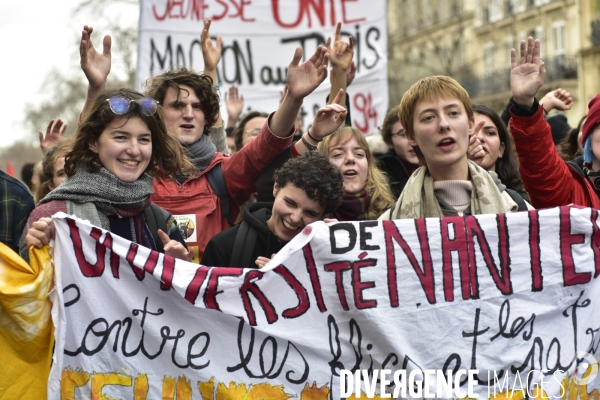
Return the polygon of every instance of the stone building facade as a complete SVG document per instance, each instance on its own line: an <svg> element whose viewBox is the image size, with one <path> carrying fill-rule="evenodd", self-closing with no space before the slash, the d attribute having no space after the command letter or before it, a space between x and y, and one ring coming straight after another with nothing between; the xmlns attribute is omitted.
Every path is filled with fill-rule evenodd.
<svg viewBox="0 0 600 400"><path fill-rule="evenodd" d="M520 40L532 36L542 41L542 58L546 64L547 76L539 97L551 90L561 87L570 91L574 99L574 107L566 113L572 127L587 110L587 101L600 92L600 0L388 0L390 104L397 104L405 90L418 79L425 76L441 74L454 77L467 89L474 103L483 103L501 112L510 97L510 48L518 48Z"/></svg>

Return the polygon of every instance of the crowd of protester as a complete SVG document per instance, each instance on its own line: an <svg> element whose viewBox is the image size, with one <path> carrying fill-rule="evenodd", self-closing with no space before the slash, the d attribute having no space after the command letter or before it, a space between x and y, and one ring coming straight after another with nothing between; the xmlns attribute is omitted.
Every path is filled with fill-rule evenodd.
<svg viewBox="0 0 600 400"><path fill-rule="evenodd" d="M105 90L111 66L109 36L104 39L101 53L91 44L92 27L83 27L80 46L81 66L89 84L86 101L73 137L65 139L66 122L54 119L39 137L43 160L23 168L23 184L0 171L1 212L0 240L27 259L30 246L43 247L54 237L53 214L60 211L80 217L129 240L174 257L211 266L261 267L307 225L323 218L326 222L454 216L513 212L572 204L600 208L600 95L590 101L588 114L572 130L562 112L572 108L571 94L558 87L537 100L546 72L540 53L540 41L529 38L512 51L510 79L512 96L501 116L484 104L473 105L466 90L450 76L430 76L418 80L404 93L401 102L389 109L380 131L367 136L352 126L348 88L356 73L353 38L341 39L341 28L302 63L303 52L299 47L291 57L279 107L273 112L252 109L236 86L229 87L222 100L217 90L216 70L221 58L221 38L210 38L210 21L206 19L201 36L204 70L201 74L181 67L149 79L145 94L126 88ZM304 99L329 77L330 93L308 127L301 126L299 111ZM219 111L223 100L228 113L226 125ZM185 221L178 216L194 216Z"/></svg>

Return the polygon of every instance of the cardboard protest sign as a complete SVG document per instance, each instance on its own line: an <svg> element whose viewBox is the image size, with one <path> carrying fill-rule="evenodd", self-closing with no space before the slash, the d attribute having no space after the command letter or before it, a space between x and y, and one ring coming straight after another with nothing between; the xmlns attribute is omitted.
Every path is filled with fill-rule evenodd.
<svg viewBox="0 0 600 400"><path fill-rule="evenodd" d="M139 22L137 84L140 89L147 79L170 69L184 67L203 72L203 64L200 40L204 17L212 19L211 37L223 36L222 58L217 71L222 93L233 84L239 86L247 107L260 111L270 112L276 110L285 83L287 67L291 61L296 47L302 47L305 60L313 54L319 44L324 45L328 36L334 37L336 22L343 22L342 37L354 36L355 46L354 60L357 66L357 74L349 89L353 125L364 133L372 133L382 123L388 106L386 4L384 0L192 0L187 1L165 0L141 0ZM316 91L305 99L301 112L305 129L311 124L316 110L324 105L330 86L328 78Z"/></svg>
<svg viewBox="0 0 600 400"><path fill-rule="evenodd" d="M326 224L319 222L307 227L274 258L266 270L198 266L167 257L60 213L55 217L56 349L49 385L49 398L91 398L154 399L294 398L309 399L357 398L356 385L371 398L394 392L405 397L465 397L469 392L482 398L541 396L598 399L597 361L600 324L598 276L600 272L600 231L597 210L564 207L546 210L507 214L408 220ZM452 372L447 395L437 379ZM391 370L386 383L382 370Z"/></svg>

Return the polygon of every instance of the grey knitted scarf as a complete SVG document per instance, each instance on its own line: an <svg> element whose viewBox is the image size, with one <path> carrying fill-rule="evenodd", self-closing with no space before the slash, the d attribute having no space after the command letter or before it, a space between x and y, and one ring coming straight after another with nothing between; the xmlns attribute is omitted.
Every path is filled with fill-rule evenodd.
<svg viewBox="0 0 600 400"><path fill-rule="evenodd" d="M116 214L115 207L127 209L143 208L147 205L149 196L153 193L151 177L144 173L134 182L124 182L103 167L97 172L91 172L81 166L76 169L75 175L69 177L59 186L40 201L41 204L53 200L65 200L77 203L93 203L99 211L108 216Z"/></svg>
<svg viewBox="0 0 600 400"><path fill-rule="evenodd" d="M208 167L215 156L216 152L216 148L208 136L203 134L199 140L189 146L183 145L188 155L189 160L194 164L197 170L196 172L202 171ZM176 180L180 183L183 183L189 176L178 175Z"/></svg>

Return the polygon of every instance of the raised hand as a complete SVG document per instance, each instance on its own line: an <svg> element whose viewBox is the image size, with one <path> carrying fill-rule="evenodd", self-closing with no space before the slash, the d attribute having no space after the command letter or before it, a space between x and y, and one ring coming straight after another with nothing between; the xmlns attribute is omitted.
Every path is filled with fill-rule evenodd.
<svg viewBox="0 0 600 400"><path fill-rule="evenodd" d="M354 52L353 48L354 46L354 42L352 36L348 37L348 42L341 40L341 31L342 23L339 21L336 27L335 37L333 42L333 46L331 46L332 38L328 37L325 45L332 68L338 68L344 71L348 70L351 64Z"/></svg>
<svg viewBox="0 0 600 400"><path fill-rule="evenodd" d="M564 89L559 88L546 94L539 102L547 113L554 109L562 111L570 110L573 104L573 100L570 92Z"/></svg>
<svg viewBox="0 0 600 400"><path fill-rule="evenodd" d="M89 83L89 86L94 90L99 91L103 90L111 68L111 37L108 35L103 38L103 53L98 53L94 47L91 40L91 35L94 29L86 25L83 29L80 45L80 65Z"/></svg>
<svg viewBox="0 0 600 400"><path fill-rule="evenodd" d="M37 248L41 248L45 245L49 243L51 239L54 239L55 235L55 228L54 221L50 218L41 218L32 224L26 235L25 239L27 247L33 246Z"/></svg>
<svg viewBox="0 0 600 400"><path fill-rule="evenodd" d="M346 72L346 87L350 86L354 79L356 75L357 68L355 63L356 62L352 61L349 66Z"/></svg>
<svg viewBox="0 0 600 400"><path fill-rule="evenodd" d="M297 47L292 61L289 65L287 75L287 82L288 90L285 96L290 96L294 99L301 101L305 97L311 93L324 81L327 76L328 55L323 46L319 45L313 55L305 62L300 64L302 57L302 49Z"/></svg>
<svg viewBox="0 0 600 400"><path fill-rule="evenodd" d="M544 62L540 60L540 41L529 37L527 42L521 40L520 49L520 57L517 61L516 49L511 49L511 70L510 81L513 97L516 103L527 108L531 108L534 103L535 96L540 88L543 84L546 72Z"/></svg>
<svg viewBox="0 0 600 400"><path fill-rule="evenodd" d="M204 62L204 69L205 73L211 71L215 71L217 66L220 61L221 57L222 37L218 36L216 40L216 45L214 45L209 32L211 21L210 19L204 19L204 27L201 34L201 43L202 51Z"/></svg>
<svg viewBox="0 0 600 400"><path fill-rule="evenodd" d="M228 128L232 123L232 128L238 120L243 110L244 104L244 100L243 95L239 94L238 86L232 85L226 93L225 91L224 99L225 105L229 116L228 121Z"/></svg>
<svg viewBox="0 0 600 400"><path fill-rule="evenodd" d="M189 251L179 242L171 239L166 233L159 229L158 231L158 235L163 244L164 254L171 256L171 257L181 259L185 261L191 262L194 256L194 248Z"/></svg>
<svg viewBox="0 0 600 400"><path fill-rule="evenodd" d="M48 152L48 151L58 144L64 137L65 132L67 128L67 124L62 121L62 118L57 120L51 120L47 127L45 136L42 131L39 131L39 136L40 148L44 157Z"/></svg>
<svg viewBox="0 0 600 400"><path fill-rule="evenodd" d="M485 152L479 139L478 134L481 129L485 124L485 121L480 121L474 128L473 132L470 136L469 141L469 146L467 154L468 159L472 160L474 162L479 165L480 165L483 160L485 156Z"/></svg>
<svg viewBox="0 0 600 400"><path fill-rule="evenodd" d="M344 94L344 90L340 89L332 103L320 108L317 112L314 118L313 123L309 131L311 136L320 141L325 137L336 131L344 122L346 117L347 111L340 103Z"/></svg>

